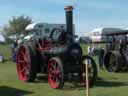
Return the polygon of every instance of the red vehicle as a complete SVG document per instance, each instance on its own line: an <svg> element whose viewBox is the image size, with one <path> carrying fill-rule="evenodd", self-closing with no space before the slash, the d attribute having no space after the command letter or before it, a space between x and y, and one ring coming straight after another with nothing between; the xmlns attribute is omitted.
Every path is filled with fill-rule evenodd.
<svg viewBox="0 0 128 96"><path fill-rule="evenodd" d="M75 40L73 30L72 15L72 11L73 7L71 6L69 6L65 8L66 12L66 26L67 30L65 31L61 28L54 28L51 32L39 31L33 30L36 31L34 35L32 36L30 40L20 45L19 46L17 53L17 70L20 80L28 82L31 82L35 80L36 76L38 73L47 74L48 76L48 80L52 88L56 89L64 87L63 86L65 81L70 80L74 80L76 79L80 81L85 83L85 64L88 63L89 75L89 80L90 85L93 85L96 79L97 75L97 70L96 65L94 61L91 57L87 56L83 56L82 47L81 49L80 44L76 43ZM45 37L44 34L47 34ZM42 33L43 35L43 36L41 35Z"/></svg>

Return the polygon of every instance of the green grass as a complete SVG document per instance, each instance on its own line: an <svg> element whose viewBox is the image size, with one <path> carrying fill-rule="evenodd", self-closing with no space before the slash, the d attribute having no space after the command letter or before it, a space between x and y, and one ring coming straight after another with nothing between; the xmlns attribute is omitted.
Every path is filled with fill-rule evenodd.
<svg viewBox="0 0 128 96"><path fill-rule="evenodd" d="M0 45L0 54L2 54L5 58L6 59L10 59L11 52L10 47L12 46L8 45Z"/></svg>
<svg viewBox="0 0 128 96"><path fill-rule="evenodd" d="M0 96L85 96L86 91L85 87L78 86L71 83L66 83L63 89L59 90L53 90L48 83L47 80L37 80L33 83L26 83L19 80L17 74L16 70L16 66L13 62L9 61L0 64ZM128 96L128 73L110 73L105 70L101 71L101 69L98 73L98 78L96 83L94 87L90 89L91 93L91 96ZM10 53L7 45L0 47L0 51L1 53L1 49L6 49L3 54L7 57L5 58L9 58L9 56L8 56ZM82 45L84 52L86 52L86 46L84 45ZM96 57L95 58L96 60Z"/></svg>

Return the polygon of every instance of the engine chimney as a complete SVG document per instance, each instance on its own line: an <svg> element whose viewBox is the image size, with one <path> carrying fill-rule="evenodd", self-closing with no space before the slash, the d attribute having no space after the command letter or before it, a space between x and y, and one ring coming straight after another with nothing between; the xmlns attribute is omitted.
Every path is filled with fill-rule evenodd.
<svg viewBox="0 0 128 96"><path fill-rule="evenodd" d="M66 6L64 9L66 13L66 21L67 33L68 35L73 36L74 35L73 32L73 11L72 13L73 7L71 6Z"/></svg>

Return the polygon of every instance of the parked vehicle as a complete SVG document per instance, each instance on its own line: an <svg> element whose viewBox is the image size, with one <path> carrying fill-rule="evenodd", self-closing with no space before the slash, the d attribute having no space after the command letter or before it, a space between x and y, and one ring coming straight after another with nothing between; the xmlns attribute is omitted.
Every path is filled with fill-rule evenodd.
<svg viewBox="0 0 128 96"><path fill-rule="evenodd" d="M107 42L107 39L105 35L102 34L105 34L107 32L111 33L119 31L122 31L124 29L116 28L112 28L107 27L103 28L96 28L94 29L90 32L85 35L90 38L93 44L94 43L103 43Z"/></svg>
<svg viewBox="0 0 128 96"><path fill-rule="evenodd" d="M83 56L82 48L80 47L79 43L76 43L75 41L75 37L73 32L72 13L73 7L71 6L69 6L65 8L66 12L66 26L67 30L66 31L62 29L62 26L59 27L61 28L54 28L51 32L46 30L44 31L36 30L34 36L30 39L22 44L18 47L17 56L17 70L19 78L23 81L30 82L34 81L36 77L36 74L40 73L49 75L48 76L48 80L52 88L56 89L64 87L63 86L65 81L70 80L75 80L72 78L76 78L81 82L85 83L85 64L88 64L89 76L89 81L90 85L93 85L96 79L97 75L97 70L96 65L94 61L91 57L87 56Z"/></svg>
<svg viewBox="0 0 128 96"><path fill-rule="evenodd" d="M106 52L107 51L104 59L104 63L106 68L109 72L117 72L121 71L128 70L128 49L127 42L128 44L127 39L128 30L121 30L123 31L119 30L121 31L117 31L110 33L111 32L107 32L103 35L107 36L108 41L106 45L106 50L107 48Z"/></svg>

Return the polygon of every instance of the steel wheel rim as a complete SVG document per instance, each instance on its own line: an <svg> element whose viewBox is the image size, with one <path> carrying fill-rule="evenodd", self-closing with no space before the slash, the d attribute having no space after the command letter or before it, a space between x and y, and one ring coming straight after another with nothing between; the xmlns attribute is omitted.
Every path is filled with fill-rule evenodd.
<svg viewBox="0 0 128 96"><path fill-rule="evenodd" d="M115 67L117 64L117 60L116 56L112 54L110 57L110 63L109 63L111 68L113 69L111 70L115 70L117 68Z"/></svg>
<svg viewBox="0 0 128 96"><path fill-rule="evenodd" d="M52 88L56 89L57 88L58 88L61 82L62 72L61 74L61 69L58 63L54 60L53 60L49 63L48 68L48 80Z"/></svg>
<svg viewBox="0 0 128 96"><path fill-rule="evenodd" d="M20 79L20 80L25 81L29 78L28 77L30 66L30 60L29 55L25 47L23 46L22 45L19 49L19 51L17 55L17 69L18 75Z"/></svg>

